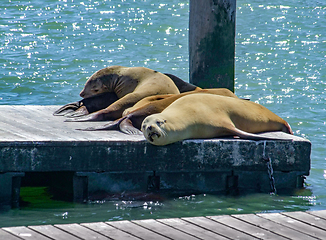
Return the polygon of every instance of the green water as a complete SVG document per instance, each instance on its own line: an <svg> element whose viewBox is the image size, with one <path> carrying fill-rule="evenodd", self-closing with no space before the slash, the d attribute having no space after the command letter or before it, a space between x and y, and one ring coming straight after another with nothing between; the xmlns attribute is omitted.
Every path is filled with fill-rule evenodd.
<svg viewBox="0 0 326 240"><path fill-rule="evenodd" d="M287 120L293 128L295 135L309 139L312 143L312 168L305 188L288 196L275 196L267 194L258 194L234 197L208 195L184 196L156 201L122 201L92 202L85 204L73 204L65 202L54 201L44 188L22 188L23 200L30 202L19 209L0 212L0 226L28 225L152 218L195 216L226 214L326 209L326 176L325 137L326 113L325 107L326 75L325 65L326 53L326 35L324 29L326 22L326 3L317 0L303 1L279 1L237 0L236 73L235 93L241 97L247 97L265 106ZM144 66L163 72L172 73L188 81L188 21L189 1L166 0L160 3L156 1L119 1L89 0L85 1L67 0L26 1L2 0L0 7L0 104L64 104L81 99L78 95L88 77L97 70L109 65Z"/></svg>
<svg viewBox="0 0 326 240"><path fill-rule="evenodd" d="M16 209L4 212L0 214L0 226L31 225L69 223L75 223L124 220L159 218L184 217L216 215L225 214L271 212L286 211L309 210L312 204L316 200L314 196L307 196L311 194L309 190L300 190L299 195L291 197L287 196L275 196L267 194L255 194L248 196L233 197L219 196L205 194L197 195L181 196L178 198L170 198L157 200L137 201L96 201L85 204L76 204L52 200L51 195L47 192L46 188L39 187L37 188L22 188L23 201L28 201L28 204L20 209Z"/></svg>

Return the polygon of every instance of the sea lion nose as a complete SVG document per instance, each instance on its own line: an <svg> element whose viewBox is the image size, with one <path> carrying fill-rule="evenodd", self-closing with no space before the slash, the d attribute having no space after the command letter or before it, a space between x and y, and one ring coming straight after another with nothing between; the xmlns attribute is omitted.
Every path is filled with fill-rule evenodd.
<svg viewBox="0 0 326 240"><path fill-rule="evenodd" d="M80 97L82 97L82 99L85 95L85 94L82 90L80 93Z"/></svg>

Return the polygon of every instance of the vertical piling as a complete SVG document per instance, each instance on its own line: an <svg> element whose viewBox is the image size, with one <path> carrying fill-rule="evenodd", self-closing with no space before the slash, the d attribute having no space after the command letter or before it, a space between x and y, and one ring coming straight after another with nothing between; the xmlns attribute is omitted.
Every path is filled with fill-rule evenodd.
<svg viewBox="0 0 326 240"><path fill-rule="evenodd" d="M236 6L236 0L190 0L189 31L189 52L190 82L202 88L212 88L223 87L234 91L234 84L235 30Z"/></svg>

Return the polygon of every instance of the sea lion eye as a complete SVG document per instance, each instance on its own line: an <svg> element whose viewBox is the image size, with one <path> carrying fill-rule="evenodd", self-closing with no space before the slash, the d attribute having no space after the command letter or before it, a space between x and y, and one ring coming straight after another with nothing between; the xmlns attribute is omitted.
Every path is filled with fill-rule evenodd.
<svg viewBox="0 0 326 240"><path fill-rule="evenodd" d="M156 123L159 127L160 126L166 122L166 120L162 120L164 121L156 121Z"/></svg>

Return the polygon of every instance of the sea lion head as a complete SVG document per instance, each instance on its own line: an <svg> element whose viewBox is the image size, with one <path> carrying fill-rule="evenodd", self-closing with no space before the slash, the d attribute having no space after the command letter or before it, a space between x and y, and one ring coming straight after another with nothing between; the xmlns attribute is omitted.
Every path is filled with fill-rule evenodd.
<svg viewBox="0 0 326 240"><path fill-rule="evenodd" d="M111 67L104 68L96 72L87 80L83 89L80 93L81 98L88 98L93 96L96 95L107 92L113 92L112 87L119 77L118 73L121 67L122 66L109 66Z"/></svg>
<svg viewBox="0 0 326 240"><path fill-rule="evenodd" d="M142 124L141 129L145 137L151 144L158 145L165 145L167 144L167 140L168 134L165 128L165 123L166 125L167 120L162 118L163 117L156 116L159 114L154 114L145 118Z"/></svg>

